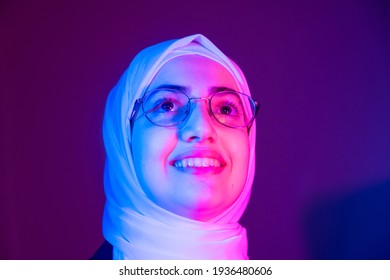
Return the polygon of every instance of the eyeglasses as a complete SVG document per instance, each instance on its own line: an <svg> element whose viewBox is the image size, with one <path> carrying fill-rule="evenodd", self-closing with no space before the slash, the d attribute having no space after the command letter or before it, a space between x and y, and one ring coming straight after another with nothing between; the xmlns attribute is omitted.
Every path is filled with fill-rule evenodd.
<svg viewBox="0 0 390 280"><path fill-rule="evenodd" d="M148 120L157 126L167 127L176 126L185 121L190 114L191 110L191 100L205 100L208 104L209 114L213 116L218 122L225 126L233 128L247 127L249 129L259 109L259 103L254 101L251 97L243 93L228 91L217 92L206 98L201 98L189 97L183 92L173 89L162 89L160 88L146 93L144 97L136 100L130 121L132 127L140 106L141 106L144 114Z"/></svg>

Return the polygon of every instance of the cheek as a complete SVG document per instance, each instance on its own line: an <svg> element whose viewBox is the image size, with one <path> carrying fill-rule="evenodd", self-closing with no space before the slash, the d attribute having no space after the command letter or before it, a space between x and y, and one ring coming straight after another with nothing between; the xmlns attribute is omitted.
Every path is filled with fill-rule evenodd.
<svg viewBox="0 0 390 280"><path fill-rule="evenodd" d="M138 165L138 166L148 164L161 164L161 161L165 159L164 157L168 155L174 148L177 142L177 138L176 133L174 130L149 125L144 122L140 122L140 124L134 127L133 133L132 144L134 163Z"/></svg>
<svg viewBox="0 0 390 280"><path fill-rule="evenodd" d="M236 189L240 194L245 183L248 171L249 159L249 152L250 152L248 135L246 131L237 131L234 137L234 141L228 142L230 143L229 147L232 165L232 187Z"/></svg>
<svg viewBox="0 0 390 280"><path fill-rule="evenodd" d="M148 165L156 167L157 166L165 171L167 167L168 163L168 158L176 146L177 144L177 137L175 132L167 131L154 131L145 136L143 143L145 143L145 147L142 154L144 159L143 161L145 165ZM149 168L145 167L147 170Z"/></svg>
<svg viewBox="0 0 390 280"><path fill-rule="evenodd" d="M151 198L159 196L159 193L163 191L161 187L164 183L166 179L166 170L168 162L168 157L176 145L177 141L176 131L155 126L151 127L145 126L138 130L136 126L135 127L133 137L132 150L133 148L133 159L138 178L143 189Z"/></svg>

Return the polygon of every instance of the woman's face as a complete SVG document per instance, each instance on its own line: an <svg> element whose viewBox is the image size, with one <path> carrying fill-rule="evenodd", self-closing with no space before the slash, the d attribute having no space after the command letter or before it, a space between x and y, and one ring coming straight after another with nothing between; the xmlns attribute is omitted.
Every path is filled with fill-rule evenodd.
<svg viewBox="0 0 390 280"><path fill-rule="evenodd" d="M159 206L178 215L197 220L206 221L218 215L230 206L240 195L245 184L248 169L249 153L249 141L247 128L229 128L217 122L208 112L208 105L206 100L192 100L191 113L182 124L172 127L160 127L153 124L143 115L142 108L138 113L132 132L132 148L134 164L140 184L148 197ZM238 91L235 81L228 71L219 64L209 59L195 55L188 55L175 58L164 65L154 78L149 87L149 91L159 87L176 86L184 87L189 97L209 97L217 88L226 88Z"/></svg>

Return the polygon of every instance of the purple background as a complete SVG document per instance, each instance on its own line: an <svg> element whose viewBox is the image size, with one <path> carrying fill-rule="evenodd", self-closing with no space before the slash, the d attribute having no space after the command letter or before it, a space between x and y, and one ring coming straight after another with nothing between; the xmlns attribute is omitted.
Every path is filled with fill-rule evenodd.
<svg viewBox="0 0 390 280"><path fill-rule="evenodd" d="M0 4L0 121L1 125L0 228L0 259L88 259L102 242L101 221L104 202L103 181L104 150L101 131L104 105L108 93L137 52L149 45L195 33L203 33L240 65L246 74L252 93L263 105L258 117L257 162L256 175L250 204L242 220L249 237L249 256L254 259L379 258L390 258L390 34L389 5L387 1L212 1L105 1L101 0L91 1L21 1L2 0Z"/></svg>

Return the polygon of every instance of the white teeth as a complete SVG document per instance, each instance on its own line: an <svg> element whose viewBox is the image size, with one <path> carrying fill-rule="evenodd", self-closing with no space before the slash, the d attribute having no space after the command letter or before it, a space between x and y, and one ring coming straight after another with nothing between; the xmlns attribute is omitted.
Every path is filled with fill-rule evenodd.
<svg viewBox="0 0 390 280"><path fill-rule="evenodd" d="M200 167L202 164L202 160L199 158L195 158L194 161L194 163L196 167Z"/></svg>
<svg viewBox="0 0 390 280"><path fill-rule="evenodd" d="M221 164L217 159L209 158L185 158L187 159L178 160L174 162L174 166L176 167L180 167L184 168L189 167L219 167L222 165Z"/></svg>

